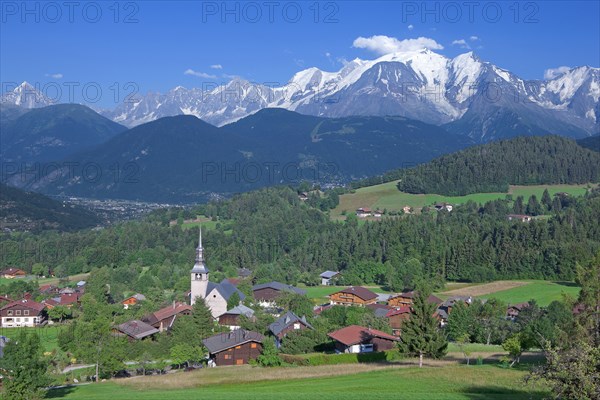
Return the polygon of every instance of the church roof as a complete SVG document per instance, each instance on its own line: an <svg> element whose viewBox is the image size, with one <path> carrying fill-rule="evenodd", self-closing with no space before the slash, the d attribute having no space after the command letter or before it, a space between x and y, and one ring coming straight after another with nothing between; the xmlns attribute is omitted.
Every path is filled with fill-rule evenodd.
<svg viewBox="0 0 600 400"><path fill-rule="evenodd" d="M226 279L225 279L218 284L213 282L208 282L207 290L207 294L211 292L215 289L220 293L225 300L229 300L229 299L236 291L238 294L241 301L245 300L245 295Z"/></svg>
<svg viewBox="0 0 600 400"><path fill-rule="evenodd" d="M204 263L205 262L196 262L194 266L191 271L191 273L207 273L209 272L208 269Z"/></svg>

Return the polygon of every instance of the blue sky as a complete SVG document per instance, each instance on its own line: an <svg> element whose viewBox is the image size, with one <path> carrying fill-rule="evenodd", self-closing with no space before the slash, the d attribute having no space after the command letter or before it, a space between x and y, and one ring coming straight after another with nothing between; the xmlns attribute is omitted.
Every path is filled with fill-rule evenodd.
<svg viewBox="0 0 600 400"><path fill-rule="evenodd" d="M64 101L71 85L75 102L81 102L83 85L97 84L103 91L96 105L113 108L117 85L120 89L117 98L121 98L135 86L124 87L132 81L141 94L150 91L164 92L176 86L199 87L208 82L222 83L232 76L240 76L255 82L285 83L296 71L313 66L330 71L340 70L345 60L356 58L373 59L394 45L403 48L412 38L449 57L472 50L482 59L509 70L526 79L542 79L546 70L566 66L600 66L600 6L598 1L568 2L500 2L474 1L471 8L463 2L364 2L354 1L320 2L268 1L244 2L166 2L154 1L120 2L81 2L71 10L62 2L30 2L23 8L22 2L2 1L0 21L0 78L3 92L12 82L28 81L39 85L51 84L62 88Z"/></svg>

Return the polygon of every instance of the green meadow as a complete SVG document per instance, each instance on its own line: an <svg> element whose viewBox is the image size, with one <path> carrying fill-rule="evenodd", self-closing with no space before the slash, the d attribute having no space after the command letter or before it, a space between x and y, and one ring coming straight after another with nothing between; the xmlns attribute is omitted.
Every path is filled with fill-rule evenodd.
<svg viewBox="0 0 600 400"><path fill-rule="evenodd" d="M504 302L512 304L517 303L526 302L534 298L540 306L546 306L556 300L561 301L564 294L576 299L580 291L580 287L573 283L569 282L532 281L531 281L526 285L506 290L496 292L481 297L486 298L495 298Z"/></svg>
<svg viewBox="0 0 600 400"><path fill-rule="evenodd" d="M588 189L588 185L543 185L521 186L510 186L508 193L479 193L462 196L446 196L435 194L412 194L401 192L397 189L397 181L357 189L354 193L350 193L340 196L340 204L330 213L333 218L342 218L342 211L353 212L358 208L363 207L392 211L400 211L405 205L417 209L440 202L445 202L453 204L460 204L470 201L481 203L493 200L504 199L509 193L515 197L520 196L527 198L535 194L540 200L545 188L549 191L550 195L561 192L566 192L573 196L580 196L585 194Z"/></svg>

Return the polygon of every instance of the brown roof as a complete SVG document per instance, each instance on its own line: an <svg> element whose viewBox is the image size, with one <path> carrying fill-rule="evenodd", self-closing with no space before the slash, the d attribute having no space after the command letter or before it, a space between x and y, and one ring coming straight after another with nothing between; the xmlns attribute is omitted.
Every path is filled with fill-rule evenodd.
<svg viewBox="0 0 600 400"><path fill-rule="evenodd" d="M0 275L26 275L26 272L20 269L11 267L2 271L0 271Z"/></svg>
<svg viewBox="0 0 600 400"><path fill-rule="evenodd" d="M70 305L75 303L79 301L80 294L76 293L64 293L60 295L60 304L63 305Z"/></svg>
<svg viewBox="0 0 600 400"><path fill-rule="evenodd" d="M23 300L18 300L10 302L0 309L1 310L7 309L13 307L17 305L20 305L29 308L38 312L41 312L45 307L45 305L28 299L21 299Z"/></svg>
<svg viewBox="0 0 600 400"><path fill-rule="evenodd" d="M262 343L265 338L263 335L257 332L240 329L229 332L218 334L202 340L203 344L209 351L212 354L218 353L223 351L243 344L249 342L253 342Z"/></svg>
<svg viewBox="0 0 600 400"><path fill-rule="evenodd" d="M378 298L378 295L370 290L360 286L352 286L335 293L334 294L340 293L353 294L359 297L364 300L370 300Z"/></svg>
<svg viewBox="0 0 600 400"><path fill-rule="evenodd" d="M358 344L366 341L372 338L380 338L395 341L399 341L398 337L386 333L381 331L356 325L352 325L347 327L337 330L328 334L329 337L347 346Z"/></svg>
<svg viewBox="0 0 600 400"><path fill-rule="evenodd" d="M416 291L410 291L406 292L403 292L396 295L392 296L388 299L388 301L394 298L403 298L412 299L416 296L418 292ZM444 301L442 300L436 296L432 295L430 295L426 300L430 303L440 304Z"/></svg>
<svg viewBox="0 0 600 400"><path fill-rule="evenodd" d="M152 324L174 316L182 312L188 311L192 311L192 306L182 303L176 303L174 304L159 310L153 313L146 319Z"/></svg>
<svg viewBox="0 0 600 400"><path fill-rule="evenodd" d="M397 308L396 308L389 311L389 312L384 316L388 318L397 315L411 313L412 311L410 307L411 306L402 306Z"/></svg>

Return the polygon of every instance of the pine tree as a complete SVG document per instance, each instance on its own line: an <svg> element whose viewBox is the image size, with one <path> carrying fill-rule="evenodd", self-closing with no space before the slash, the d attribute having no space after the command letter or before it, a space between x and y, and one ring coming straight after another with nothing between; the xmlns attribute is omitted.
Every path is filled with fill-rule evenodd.
<svg viewBox="0 0 600 400"><path fill-rule="evenodd" d="M412 307L412 313L409 320L403 324L399 347L401 352L411 355L419 357L419 367L422 367L424 356L435 358L439 358L445 355L447 351L448 342L446 337L439 327L439 323L434 314L436 310L436 305L427 301L431 291L419 290Z"/></svg>
<svg viewBox="0 0 600 400"><path fill-rule="evenodd" d="M513 206L513 210L515 214L523 214L525 211L524 200L523 196L518 196L515 201Z"/></svg>
<svg viewBox="0 0 600 400"><path fill-rule="evenodd" d="M2 394L2 398L8 400L34 400L44 398L44 387L51 382L46 373L48 362L43 358L41 342L38 335L21 329L17 338L9 341L4 350L4 356L0 360L0 373L4 375L3 382L4 388Z"/></svg>
<svg viewBox="0 0 600 400"><path fill-rule="evenodd" d="M197 329L199 339L203 339L208 337L212 335L214 331L214 319L210 310L203 299L197 298L195 304L194 302L192 313L193 319Z"/></svg>
<svg viewBox="0 0 600 400"><path fill-rule="evenodd" d="M545 206L545 210L547 211L551 210L552 206L552 199L547 189L545 189L542 196L541 203Z"/></svg>

